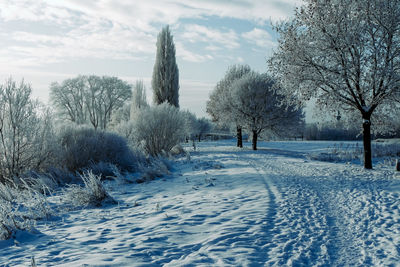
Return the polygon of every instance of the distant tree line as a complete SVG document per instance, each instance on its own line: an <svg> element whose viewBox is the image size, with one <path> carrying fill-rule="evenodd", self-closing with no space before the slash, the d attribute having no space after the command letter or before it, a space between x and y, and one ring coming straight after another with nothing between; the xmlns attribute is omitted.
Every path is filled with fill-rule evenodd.
<svg viewBox="0 0 400 267"><path fill-rule="evenodd" d="M334 141L339 140L346 141L357 140L361 140L362 138L359 127L351 127L353 128L344 127L344 125L329 123L310 123L305 126L304 132L304 140L332 140Z"/></svg>

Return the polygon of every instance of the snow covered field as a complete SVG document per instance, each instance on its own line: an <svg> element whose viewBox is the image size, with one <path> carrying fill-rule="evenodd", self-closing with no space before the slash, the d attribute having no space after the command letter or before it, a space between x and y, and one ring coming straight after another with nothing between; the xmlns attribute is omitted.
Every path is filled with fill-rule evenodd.
<svg viewBox="0 0 400 267"><path fill-rule="evenodd" d="M400 264L400 177L391 166L376 163L375 170L366 171L359 164L333 163L310 160L306 153L323 151L332 146L333 142L282 142L260 143L258 151L234 148L234 141L201 142L189 160L185 158L178 159L171 175L144 184L119 184L115 182L107 182L109 192L119 204L96 208L62 213L54 220L37 222L37 234L19 233L16 240L0 241L0 266L30 266L32 256L38 266L232 266L394 266Z"/></svg>

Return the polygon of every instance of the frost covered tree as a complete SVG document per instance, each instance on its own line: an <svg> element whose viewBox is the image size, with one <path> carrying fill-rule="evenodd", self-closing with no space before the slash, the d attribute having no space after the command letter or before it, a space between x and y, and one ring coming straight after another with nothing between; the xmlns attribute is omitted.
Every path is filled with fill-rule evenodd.
<svg viewBox="0 0 400 267"><path fill-rule="evenodd" d="M107 126L111 119L112 113L119 108L123 106L124 103L130 99L132 95L131 86L126 82L116 77L102 76L101 79L101 102L98 108L102 116L101 123L101 129L107 129Z"/></svg>
<svg viewBox="0 0 400 267"><path fill-rule="evenodd" d="M96 129L107 129L108 125L111 120L113 112L123 106L126 101L130 99L132 94L130 85L116 77L103 76L101 77L92 75L90 76L79 76L76 78L64 80L61 84L53 83L50 88L50 98L51 102L57 111L61 119L70 121L79 124L90 124Z"/></svg>
<svg viewBox="0 0 400 267"><path fill-rule="evenodd" d="M191 140L194 142L196 134L197 134L198 130L198 126L196 115L191 112L188 110L184 111L181 111L181 112L185 119L185 126L187 135L186 137L186 141Z"/></svg>
<svg viewBox="0 0 400 267"><path fill-rule="evenodd" d="M61 120L68 120L75 123L79 125L87 123L87 112L85 106L85 76L77 76L79 77L64 80L61 84L56 82L52 83L50 87L50 101L57 111L58 115Z"/></svg>
<svg viewBox="0 0 400 267"><path fill-rule="evenodd" d="M372 169L371 137L371 119L380 106L391 105L390 97L400 90L400 0L359 0L355 1L345 0L307 0L301 8L297 9L293 20L282 23L276 27L279 34L279 46L277 50L269 61L270 68L280 82L287 95L294 95L301 104L313 97L318 98L318 105L323 108L334 111L341 110L357 111L363 127L364 159L364 168Z"/></svg>
<svg viewBox="0 0 400 267"><path fill-rule="evenodd" d="M142 81L138 80L133 87L132 97L130 102L126 102L120 107L113 112L111 120L111 127L115 130L119 129L122 124L131 120L135 120L140 113L140 111L150 106L147 104L146 89Z"/></svg>
<svg viewBox="0 0 400 267"><path fill-rule="evenodd" d="M247 129L252 134L252 146L253 150L257 150L257 143L258 137L263 131L267 131L272 134L289 136L293 132L303 127L304 122L304 115L301 108L298 108L294 105L284 105L284 96L279 94L278 88L274 88L275 83L269 75L250 72L234 82L232 85L232 112L243 127Z"/></svg>
<svg viewBox="0 0 400 267"><path fill-rule="evenodd" d="M147 101L146 90L146 89L142 80L138 81L136 81L133 91L132 97L131 108L130 110L131 114L131 118L133 118L137 115L138 111L148 107L149 105Z"/></svg>
<svg viewBox="0 0 400 267"><path fill-rule="evenodd" d="M23 81L18 84L10 78L5 84L0 86L0 182L4 182L8 179L12 179L20 175L29 170L39 170L45 166L54 157L52 144L51 141L54 137L50 114L47 110L43 109L38 102L31 99L31 87Z"/></svg>
<svg viewBox="0 0 400 267"><path fill-rule="evenodd" d="M162 103L167 102L172 105L179 108L179 72L175 56L175 47L171 33L168 25L161 30L158 36L157 43L157 48L155 64L153 70L152 82L153 94L154 103L158 105Z"/></svg>
<svg viewBox="0 0 400 267"><path fill-rule="evenodd" d="M203 135L210 132L212 127L212 126L211 122L207 119L203 117L204 118L201 118L197 119L197 133L198 141L200 142Z"/></svg>
<svg viewBox="0 0 400 267"><path fill-rule="evenodd" d="M242 138L242 127L232 113L232 101L231 97L232 83L239 79L243 76L252 71L248 65L234 65L229 67L223 79L218 82L214 90L211 92L209 100L207 102L207 113L211 115L212 120L220 125L227 125L234 124L236 128L237 134L237 147L243 147Z"/></svg>
<svg viewBox="0 0 400 267"><path fill-rule="evenodd" d="M106 110L102 109L103 96L103 91L101 78L93 75L88 77L84 77L86 86L85 87L85 93L84 97L85 105L85 109L88 115L89 123L95 128L93 129L98 129L104 123L102 122L104 111Z"/></svg>

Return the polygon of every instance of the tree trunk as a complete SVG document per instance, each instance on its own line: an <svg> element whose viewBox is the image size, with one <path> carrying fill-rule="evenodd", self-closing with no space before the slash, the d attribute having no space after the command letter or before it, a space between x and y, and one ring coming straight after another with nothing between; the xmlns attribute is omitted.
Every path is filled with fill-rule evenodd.
<svg viewBox="0 0 400 267"><path fill-rule="evenodd" d="M371 140L371 124L370 117L372 117L368 114L363 114L363 136L364 156L364 168L367 169L372 169L372 159Z"/></svg>
<svg viewBox="0 0 400 267"><path fill-rule="evenodd" d="M252 130L254 131L251 132L253 133L252 142L252 148L253 150L257 150L257 140L258 136L257 131Z"/></svg>
<svg viewBox="0 0 400 267"><path fill-rule="evenodd" d="M201 134L199 134L198 137L198 142L201 142Z"/></svg>
<svg viewBox="0 0 400 267"><path fill-rule="evenodd" d="M242 128L239 126L237 126L237 147L243 148L241 147L243 147L242 134Z"/></svg>

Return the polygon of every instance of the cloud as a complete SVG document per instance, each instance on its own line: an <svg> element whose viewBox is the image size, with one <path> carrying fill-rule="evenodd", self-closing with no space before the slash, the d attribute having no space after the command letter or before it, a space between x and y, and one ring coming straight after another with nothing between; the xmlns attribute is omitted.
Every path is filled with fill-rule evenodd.
<svg viewBox="0 0 400 267"><path fill-rule="evenodd" d="M238 37L235 31L231 29L224 32L220 31L216 29L212 29L204 26L194 24L190 24L185 26L185 31L182 37L189 42L194 43L203 42L209 44L207 47L210 50L217 50L219 46L223 46L223 48L230 49L238 48L240 46L238 42Z"/></svg>
<svg viewBox="0 0 400 267"><path fill-rule="evenodd" d="M1 51L9 57L14 57L13 64L25 67L30 66L41 66L39 65L65 61L66 59L93 58L124 59L145 59L147 55L154 54L156 41L155 36L132 29L127 28L115 23L93 22L76 28L72 28L64 34L48 34L20 31L16 31L9 34L3 33L0 36L7 39L13 44L3 48Z"/></svg>
<svg viewBox="0 0 400 267"><path fill-rule="evenodd" d="M151 0L141 1L121 0L117 1L109 0L85 1L79 0L50 0L46 1L26 0L2 0L0 4L0 16L5 20L13 20L20 19L32 21L36 21L43 20L56 22L61 24L66 22L71 23L71 17L79 15L94 18L101 18L127 25L133 26L148 31L156 30L153 27L154 23L167 24L172 24L184 18L203 18L211 16L234 18L248 20L255 22L264 23L270 20L276 21L287 17L287 14L292 13L294 7L300 3L300 0L236 0L232 1L220 0L179 0L173 1Z"/></svg>
<svg viewBox="0 0 400 267"><path fill-rule="evenodd" d="M242 34L242 37L247 40L247 41L256 45L259 47L264 48L275 47L276 43L273 39L271 35L266 31L258 28L254 28L252 31L246 32Z"/></svg>
<svg viewBox="0 0 400 267"><path fill-rule="evenodd" d="M198 54L187 50L183 44L179 42L177 42L176 45L176 50L177 56L182 58L184 60L189 62L198 63L204 62L208 60L212 60L213 58L213 56L208 54L204 55Z"/></svg>
<svg viewBox="0 0 400 267"><path fill-rule="evenodd" d="M173 1L161 0L134 1L128 0L95 0L91 1L73 0L0 0L0 22L14 25L21 25L16 32L6 26L0 29L0 33L3 43L0 47L3 63L5 58L11 59L13 65L26 67L65 61L71 59L94 58L146 60L154 56L155 50L156 37L162 25L171 24L173 30L183 30L182 34L175 34L175 40L182 42L176 53L184 60L192 62L203 62L218 57L218 52L228 49L232 50L240 47L239 36L233 29L215 28L192 24L180 26L184 19L199 19L203 21L210 17L241 19L259 23L267 23L270 19L276 20L287 16L297 1L283 0L230 0L177 0ZM255 41L257 46L269 45L268 37L257 29L243 35L249 42ZM202 48L203 52L192 52L190 43L204 43Z"/></svg>
<svg viewBox="0 0 400 267"><path fill-rule="evenodd" d="M211 16L235 18L249 20L260 23L264 23L270 20L275 21L286 18L288 14L292 13L294 6L299 5L302 0L235 0L231 1L221 0L205 0L201 1L195 0L181 0L171 1L151 0L141 1L121 0L117 1L109 0L88 1L76 0L53 0L48 2L51 6L65 8L81 12L90 16L108 18L111 20L128 25L136 25L146 30L150 30L153 23L172 24L184 18L203 18Z"/></svg>

